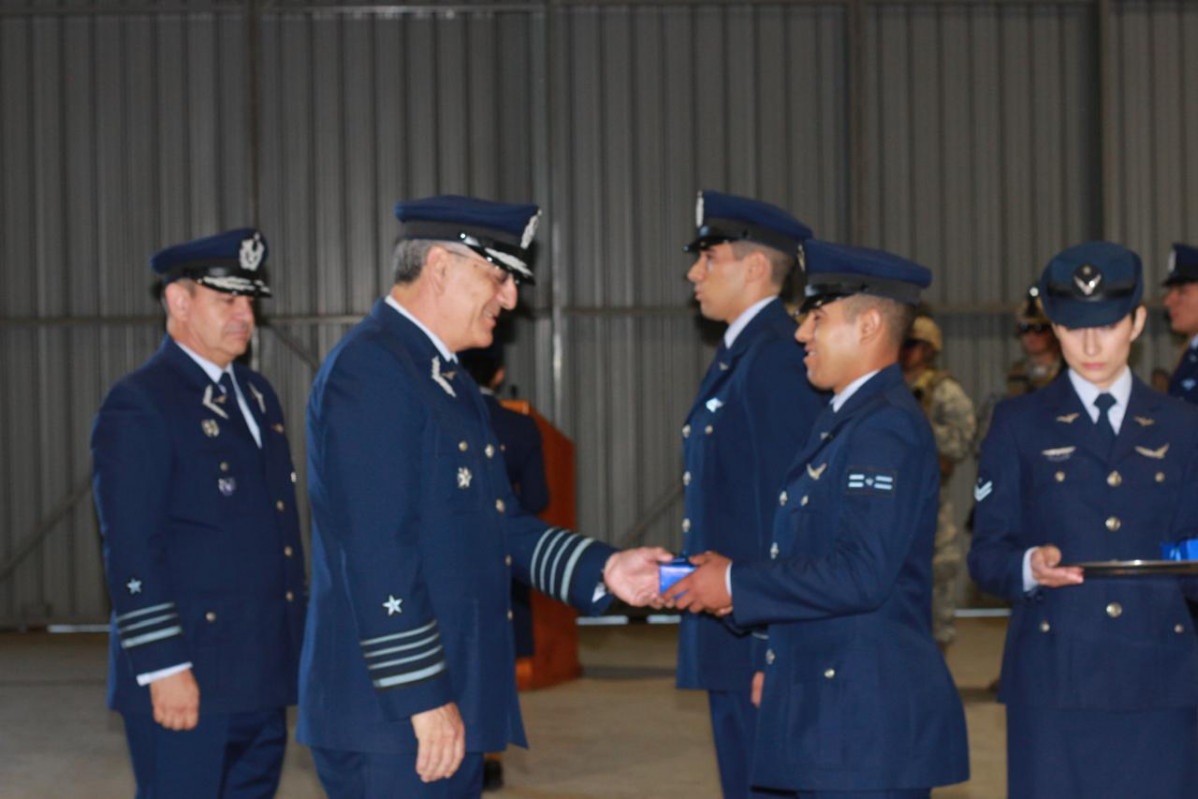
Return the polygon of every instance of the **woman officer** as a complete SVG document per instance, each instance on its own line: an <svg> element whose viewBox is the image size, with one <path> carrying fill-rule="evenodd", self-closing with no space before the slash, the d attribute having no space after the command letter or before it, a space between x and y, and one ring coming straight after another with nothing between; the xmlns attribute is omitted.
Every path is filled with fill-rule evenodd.
<svg viewBox="0 0 1198 799"><path fill-rule="evenodd" d="M1040 279L1040 293L1069 369L1041 391L999 403L982 449L970 570L980 587L1014 602L1004 654L999 698L1008 708L1008 795L1019 799L1190 798L1198 795L1198 642L1184 599L1198 595L1198 583L1174 576L1087 577L1079 562L1161 558L1161 543L1198 535L1198 410L1155 392L1131 373L1128 364L1131 346L1145 326L1141 261L1135 253L1112 243L1092 242L1066 249L1051 260Z"/></svg>

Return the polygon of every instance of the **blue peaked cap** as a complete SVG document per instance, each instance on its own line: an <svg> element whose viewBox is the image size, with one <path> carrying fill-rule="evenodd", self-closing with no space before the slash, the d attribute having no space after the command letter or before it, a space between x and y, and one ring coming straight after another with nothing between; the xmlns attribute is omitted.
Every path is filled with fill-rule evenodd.
<svg viewBox="0 0 1198 799"><path fill-rule="evenodd" d="M523 281L533 282L530 250L541 212L535 204L509 204L456 195L442 195L396 202L395 215L401 223L401 239L427 239L460 243L468 247L481 257Z"/></svg>
<svg viewBox="0 0 1198 799"><path fill-rule="evenodd" d="M1173 243L1170 255L1167 277L1163 284L1165 286L1171 286L1184 283L1198 281L1198 248L1180 243Z"/></svg>
<svg viewBox="0 0 1198 799"><path fill-rule="evenodd" d="M1091 241L1065 249L1052 258L1042 273L1039 284L1041 300L1046 314L1052 322L1071 328L1099 327L1119 322L1140 304L1143 288L1142 263L1136 253L1120 245L1103 241Z"/></svg>
<svg viewBox="0 0 1198 799"><path fill-rule="evenodd" d="M805 243L807 282L802 310L807 311L838 299L857 294L864 294L887 298L911 305L919 304L921 291L931 285L933 275L928 269L912 261L884 251L838 244L812 239Z"/></svg>
<svg viewBox="0 0 1198 799"><path fill-rule="evenodd" d="M682 248L687 252L697 252L723 242L746 240L766 245L801 259L802 243L813 236L812 230L789 213L771 204L748 198L707 190L699 191L696 206L696 238Z"/></svg>
<svg viewBox="0 0 1198 799"><path fill-rule="evenodd" d="M256 297L268 297L272 294L261 270L269 252L266 240L259 230L252 228L240 228L166 248L153 255L150 260L151 269L160 278L163 286L180 279L189 279L214 290L232 294Z"/></svg>

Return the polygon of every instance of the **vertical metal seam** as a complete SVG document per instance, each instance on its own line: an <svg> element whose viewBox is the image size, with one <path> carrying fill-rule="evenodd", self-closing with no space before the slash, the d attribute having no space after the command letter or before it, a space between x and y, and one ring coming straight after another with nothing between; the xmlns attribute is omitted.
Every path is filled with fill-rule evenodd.
<svg viewBox="0 0 1198 799"><path fill-rule="evenodd" d="M1112 40L1113 33L1112 16L1113 10L1110 0L1099 0L1094 7L1097 16L1096 29L1099 67L1098 114L1100 122L1098 129L1101 160L1099 193L1101 197L1098 228L1100 237L1104 239L1113 238L1112 222L1119 216L1115 204L1120 202L1112 190L1117 166L1115 162L1117 139L1122 140L1121 121L1114 113L1114 95L1117 80L1122 90L1122 75L1113 68L1115 52Z"/></svg>
<svg viewBox="0 0 1198 799"><path fill-rule="evenodd" d="M260 111L261 82L263 78L259 65L260 29L259 11L254 0L245 0L244 11L246 48L245 52L246 68L245 82L247 94L246 102L247 150L249 180L246 188L249 214L252 226L261 228L260 208L261 196L260 171L260 150L261 146Z"/></svg>
<svg viewBox="0 0 1198 799"><path fill-rule="evenodd" d="M848 0L847 34L848 100L849 151L847 155L849 176L849 238L853 243L862 244L865 232L865 203L867 171L865 162L864 105L864 48L862 39L864 34L864 17L863 0Z"/></svg>

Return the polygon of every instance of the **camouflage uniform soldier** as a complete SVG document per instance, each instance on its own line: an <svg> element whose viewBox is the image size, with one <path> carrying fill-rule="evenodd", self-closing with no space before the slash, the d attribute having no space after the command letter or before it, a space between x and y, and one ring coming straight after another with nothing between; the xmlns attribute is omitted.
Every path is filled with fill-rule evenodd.
<svg viewBox="0 0 1198 799"><path fill-rule="evenodd" d="M1033 284L1028 290L1025 300L1015 311L1015 334L1023 352L1023 357L1009 365L1006 375L1006 393L993 392L987 396L978 411L975 444L975 454L987 432L994 407L1001 399L1032 393L1051 383L1061 371L1062 363L1059 344L1041 304L1038 286Z"/></svg>
<svg viewBox="0 0 1198 799"><path fill-rule="evenodd" d="M940 459L941 491L933 559L933 634L943 653L955 638L956 580L964 557L960 531L955 522L953 506L946 489L956 465L971 453L976 427L976 420L973 403L950 373L935 366L935 360L943 345L942 334L936 323L929 316L917 316L900 355L905 380L924 410L932 427Z"/></svg>

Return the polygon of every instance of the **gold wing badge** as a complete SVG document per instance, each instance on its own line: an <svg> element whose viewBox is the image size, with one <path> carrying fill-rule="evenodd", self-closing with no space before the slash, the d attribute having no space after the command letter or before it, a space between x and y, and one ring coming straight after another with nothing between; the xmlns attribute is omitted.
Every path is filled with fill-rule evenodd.
<svg viewBox="0 0 1198 799"><path fill-rule="evenodd" d="M1141 455L1150 459L1163 460L1170 446L1168 443L1155 450L1140 446L1136 446L1135 449Z"/></svg>

